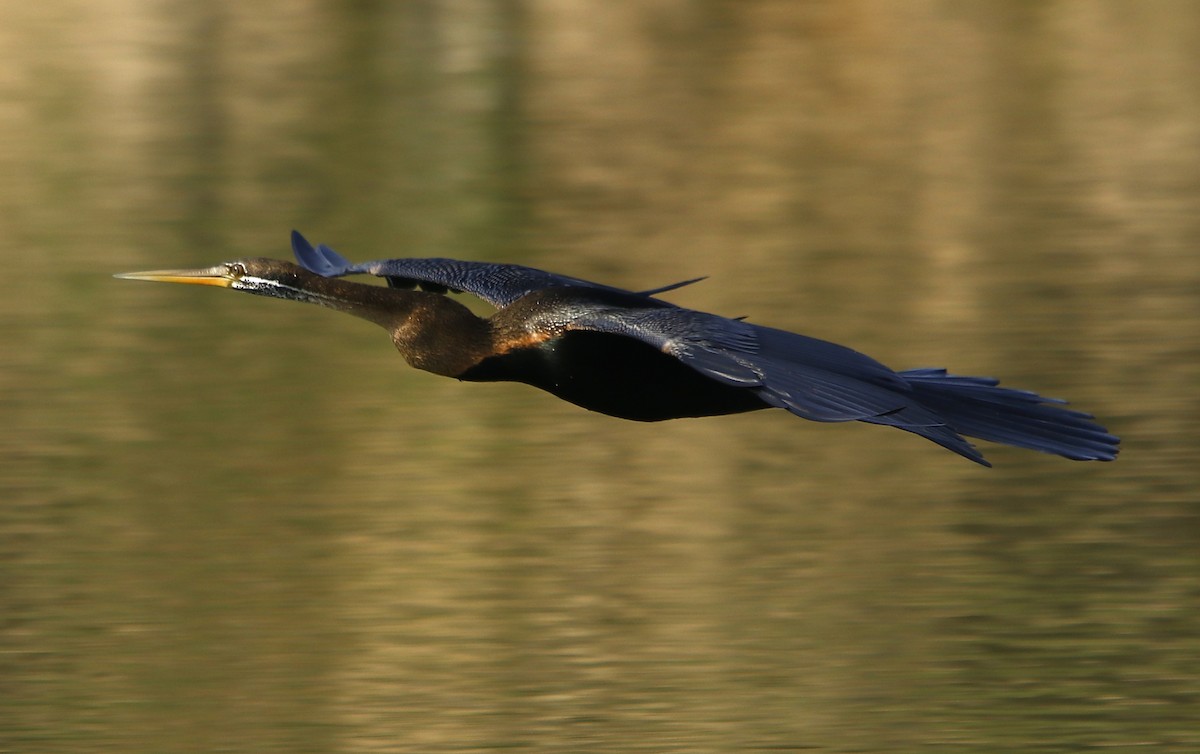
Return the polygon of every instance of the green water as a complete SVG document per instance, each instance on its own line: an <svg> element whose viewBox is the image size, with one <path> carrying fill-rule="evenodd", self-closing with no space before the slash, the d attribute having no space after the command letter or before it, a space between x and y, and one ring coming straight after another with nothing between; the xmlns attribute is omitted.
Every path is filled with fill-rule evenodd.
<svg viewBox="0 0 1200 754"><path fill-rule="evenodd" d="M667 752L1200 751L1200 223L1200 7L1178 3L507 2L133 4L65 1L0 7L0 255L0 752ZM434 255L512 261L637 289L708 274L707 282L668 294L677 303L848 343L898 368L939 365L1070 398L1126 439L1116 464L1084 464L990 445L994 470L982 469L913 436L875 426L811 424L778 412L644 425L591 414L523 386L463 384L407 369L380 330L330 311L220 291L112 280L114 271L206 265L239 256L286 256L293 226L356 259Z"/></svg>

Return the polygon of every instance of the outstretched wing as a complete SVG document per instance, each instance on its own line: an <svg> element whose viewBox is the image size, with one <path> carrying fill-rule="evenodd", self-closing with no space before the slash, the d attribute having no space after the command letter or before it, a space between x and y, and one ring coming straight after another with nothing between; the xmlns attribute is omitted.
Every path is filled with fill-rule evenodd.
<svg viewBox="0 0 1200 754"><path fill-rule="evenodd" d="M574 318L567 328L611 333L639 339L679 359L683 363L720 383L751 390L763 401L807 419L824 422L860 421L897 427L914 432L982 464L987 461L939 415L920 403L908 382L886 366L857 351L819 339L683 308L613 308L595 310Z"/></svg>
<svg viewBox="0 0 1200 754"><path fill-rule="evenodd" d="M294 254L301 266L322 277L336 277L354 274L370 274L386 278L391 287L410 288L417 286L437 292L466 291L498 307L504 307L532 292L555 287L580 287L629 295L630 291L520 265L464 261L441 258L401 258L352 263L323 243L314 248L298 231L293 231L291 240ZM703 278L696 278L632 295L649 296L696 282Z"/></svg>
<svg viewBox="0 0 1200 754"><path fill-rule="evenodd" d="M963 435L1082 460L1113 460L1120 442L1088 414L1063 408L1064 401L1001 386L993 378L950 375L943 369L918 369L898 373L865 355L844 346L801 335L683 308L648 308L612 308L574 318L569 327L621 334L645 341L716 381L752 390L762 401L808 419L827 422L859 421L896 427L914 433L981 464L990 465Z"/></svg>

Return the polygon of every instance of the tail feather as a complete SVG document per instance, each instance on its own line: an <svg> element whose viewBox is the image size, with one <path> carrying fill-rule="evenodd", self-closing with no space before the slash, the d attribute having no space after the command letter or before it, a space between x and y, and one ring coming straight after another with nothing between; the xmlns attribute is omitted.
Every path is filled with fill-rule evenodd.
<svg viewBox="0 0 1200 754"><path fill-rule="evenodd" d="M1063 456L1069 459L1112 461L1119 451L1119 439L1093 420L1091 415L1060 407L1066 401L1043 397L1033 392L1000 387L993 378L950 375L943 369L917 369L898 373L910 384L918 401L942 417L950 428L962 435ZM915 426L909 430L928 437Z"/></svg>

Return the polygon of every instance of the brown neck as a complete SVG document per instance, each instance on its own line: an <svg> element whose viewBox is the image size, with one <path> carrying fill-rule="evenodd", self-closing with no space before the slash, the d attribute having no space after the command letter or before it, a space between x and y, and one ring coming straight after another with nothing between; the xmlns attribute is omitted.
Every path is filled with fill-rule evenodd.
<svg viewBox="0 0 1200 754"><path fill-rule="evenodd" d="M493 352L491 329L488 321L477 316L460 303L440 294L388 288L307 274L301 277L299 286L305 294L303 300L347 313L378 324L390 332L396 348L411 366L445 376L457 376Z"/></svg>

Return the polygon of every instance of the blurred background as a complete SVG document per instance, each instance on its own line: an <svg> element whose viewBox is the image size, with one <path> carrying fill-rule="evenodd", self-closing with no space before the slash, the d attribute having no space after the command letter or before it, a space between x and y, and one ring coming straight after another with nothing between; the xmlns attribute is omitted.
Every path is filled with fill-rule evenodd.
<svg viewBox="0 0 1200 754"><path fill-rule="evenodd" d="M419 752L1072 751L1096 749L1190 752L1200 749L1200 127L1200 5L1186 1L1023 2L722 0L445 0L441 2L53 0L0 4L0 582L0 752ZM1071 399L1125 439L1116 464L1085 464L992 445L983 448L997 468L982 469L910 434L864 425L815 425L778 412L643 425L589 413L525 386L462 384L407 368L379 329L341 314L228 292L113 280L114 271L206 265L241 256L288 257L291 227L352 257L443 256L522 263L638 290L705 274L708 281L668 294L674 302L850 344L897 368L938 365Z"/></svg>

